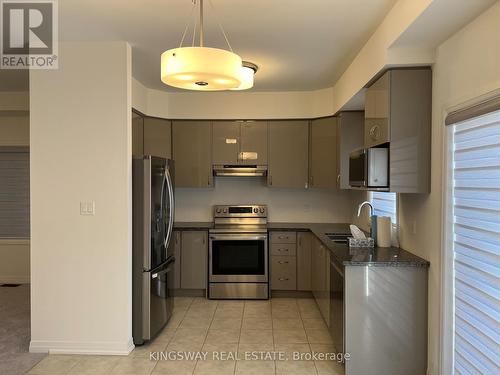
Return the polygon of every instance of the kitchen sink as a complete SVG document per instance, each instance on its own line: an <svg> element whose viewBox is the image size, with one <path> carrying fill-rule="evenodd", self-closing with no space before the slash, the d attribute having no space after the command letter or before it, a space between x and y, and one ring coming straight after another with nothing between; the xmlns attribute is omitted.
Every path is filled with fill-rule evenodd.
<svg viewBox="0 0 500 375"><path fill-rule="evenodd" d="M350 233L325 233L326 236L332 241L336 243L348 244L348 238L352 236Z"/></svg>

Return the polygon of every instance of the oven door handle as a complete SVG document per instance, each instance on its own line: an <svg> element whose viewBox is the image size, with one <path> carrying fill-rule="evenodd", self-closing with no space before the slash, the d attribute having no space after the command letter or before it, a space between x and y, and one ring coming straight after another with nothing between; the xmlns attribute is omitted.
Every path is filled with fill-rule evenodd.
<svg viewBox="0 0 500 375"><path fill-rule="evenodd" d="M210 236L210 240L263 240L267 240L267 235L263 234L262 235L254 234L227 234L219 235L213 234L211 235Z"/></svg>

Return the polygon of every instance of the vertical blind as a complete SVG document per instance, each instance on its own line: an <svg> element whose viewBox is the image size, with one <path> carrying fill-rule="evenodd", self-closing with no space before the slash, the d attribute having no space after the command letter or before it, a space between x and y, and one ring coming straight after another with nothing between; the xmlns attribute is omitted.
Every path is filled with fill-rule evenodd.
<svg viewBox="0 0 500 375"><path fill-rule="evenodd" d="M455 125L452 131L453 144L453 202L454 314L454 374L500 374L500 111L493 113L470 119Z"/></svg>
<svg viewBox="0 0 500 375"><path fill-rule="evenodd" d="M386 216L390 217L393 224L397 223L397 218L396 211L397 213L396 198L396 193L386 192L374 192L376 191L370 193L370 200L373 206L374 210L374 214L378 216Z"/></svg>
<svg viewBox="0 0 500 375"><path fill-rule="evenodd" d="M30 224L29 220L30 216L29 173L29 150L25 147L0 147L0 238L11 238L28 239L30 236Z"/></svg>

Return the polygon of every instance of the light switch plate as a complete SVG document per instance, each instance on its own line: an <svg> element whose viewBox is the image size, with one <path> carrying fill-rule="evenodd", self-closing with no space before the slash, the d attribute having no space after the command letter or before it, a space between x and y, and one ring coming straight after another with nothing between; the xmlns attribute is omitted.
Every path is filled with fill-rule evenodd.
<svg viewBox="0 0 500 375"><path fill-rule="evenodd" d="M95 201L81 201L80 204L80 215L84 215L86 216L90 215L91 216L95 215Z"/></svg>

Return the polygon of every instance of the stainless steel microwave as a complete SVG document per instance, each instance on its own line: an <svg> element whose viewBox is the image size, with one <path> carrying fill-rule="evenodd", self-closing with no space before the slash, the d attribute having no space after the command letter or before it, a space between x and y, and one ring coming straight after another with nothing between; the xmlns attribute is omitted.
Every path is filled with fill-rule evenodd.
<svg viewBox="0 0 500 375"><path fill-rule="evenodd" d="M349 185L353 187L370 188L389 188L389 149L385 147L383 148L369 148L357 150L350 153L349 166Z"/></svg>

